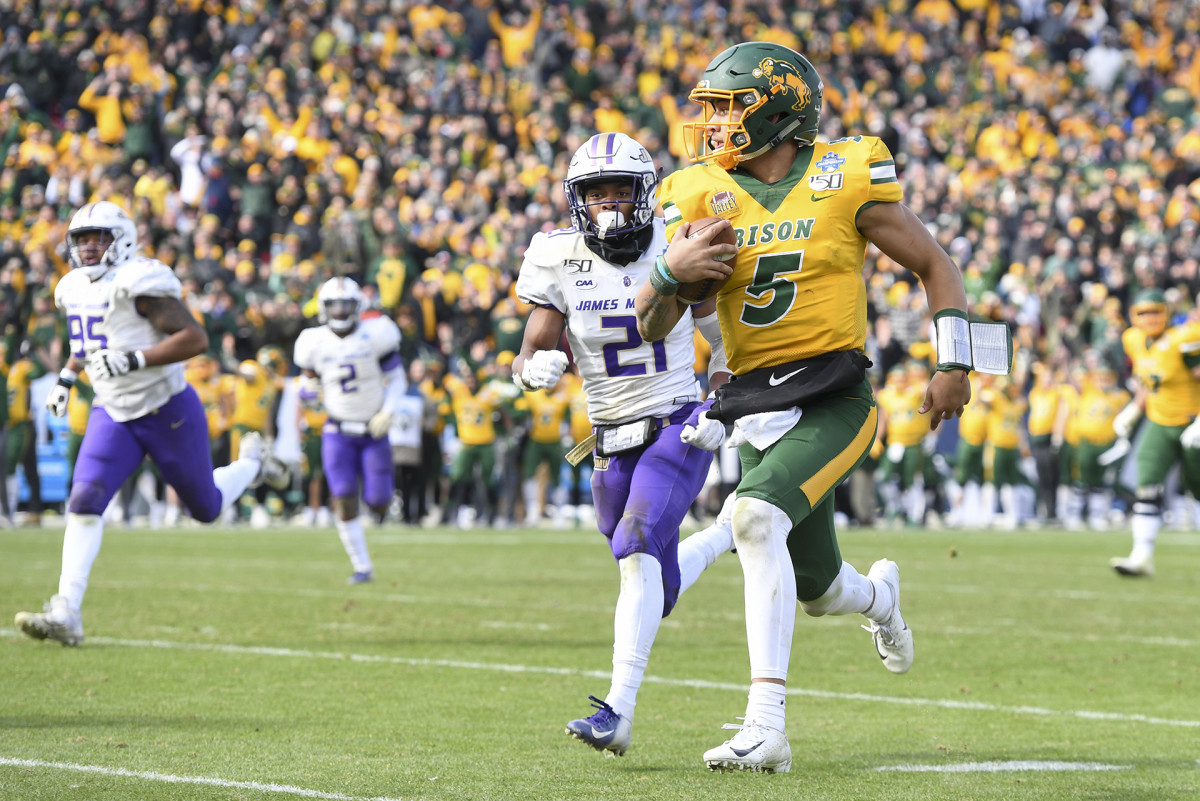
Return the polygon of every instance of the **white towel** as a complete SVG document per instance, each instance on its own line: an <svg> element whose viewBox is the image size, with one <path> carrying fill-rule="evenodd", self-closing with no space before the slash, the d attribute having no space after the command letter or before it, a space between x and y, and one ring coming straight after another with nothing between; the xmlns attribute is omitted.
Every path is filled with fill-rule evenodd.
<svg viewBox="0 0 1200 801"><path fill-rule="evenodd" d="M761 452L772 445L794 427L801 417L803 411L798 406L787 410L760 413L748 415L737 420L733 432L728 441L728 447L735 447L747 442Z"/></svg>

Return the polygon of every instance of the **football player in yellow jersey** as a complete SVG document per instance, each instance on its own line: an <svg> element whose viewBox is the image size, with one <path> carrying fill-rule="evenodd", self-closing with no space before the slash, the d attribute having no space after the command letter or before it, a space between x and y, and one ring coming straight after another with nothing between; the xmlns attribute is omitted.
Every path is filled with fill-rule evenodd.
<svg viewBox="0 0 1200 801"><path fill-rule="evenodd" d="M555 494L556 522L560 527L581 524L585 517L596 517L591 505L592 496L590 488L593 460L585 459L575 465L565 464L565 481L560 478L559 485ZM568 371L564 376L563 386L568 402L569 438L573 447L589 438L593 430L587 407L587 397L582 388L582 381L577 374Z"/></svg>
<svg viewBox="0 0 1200 801"><path fill-rule="evenodd" d="M1107 462L1100 457L1112 448L1117 437L1112 425L1115 417L1131 400L1130 393L1117 385L1117 373L1109 366L1099 365L1090 371L1088 381L1080 395L1075 410L1077 442L1076 449L1077 488L1079 495L1075 503L1081 510L1086 505L1088 512L1088 524L1095 529L1102 530L1108 528L1108 519L1112 506L1113 478L1121 462Z"/></svg>
<svg viewBox="0 0 1200 801"><path fill-rule="evenodd" d="M6 454L8 492L14 511L18 502L16 468L22 465L30 493L27 513L24 519L25 525L40 526L42 509L40 476L38 470L36 448L36 432L30 406L30 388L33 381L45 373L37 360L27 357L17 358L9 369L7 379L7 404L8 424Z"/></svg>
<svg viewBox="0 0 1200 801"><path fill-rule="evenodd" d="M449 409L448 396L443 384L444 368L440 361L423 362L425 374L418 382L422 393L438 411L431 431L423 437L423 462L430 470L428 481L430 485L428 516L422 519L422 524L436 525L442 518L442 509L446 493L444 483L446 473L442 445L442 437L446 423L446 415L442 413L443 407Z"/></svg>
<svg viewBox="0 0 1200 801"><path fill-rule="evenodd" d="M1057 497L1060 480L1059 451L1061 447L1066 420L1065 416L1066 408L1061 391L1052 369L1041 363L1037 363L1032 366L1033 384L1028 395L1029 413L1026 425L1029 441L1037 472L1038 505L1043 523L1053 526L1058 523L1058 510Z"/></svg>
<svg viewBox="0 0 1200 801"><path fill-rule="evenodd" d="M537 474L542 465L547 466L546 497L553 497L553 492L558 483L559 463L562 458L563 425L569 410L569 400L565 392L540 389L524 393L524 404L529 415L530 428L522 459L522 489L525 506L525 525L536 526L541 522L544 510Z"/></svg>
<svg viewBox="0 0 1200 801"><path fill-rule="evenodd" d="M1192 321L1167 329L1168 310L1162 290L1152 289L1140 292L1131 308L1132 326L1123 333L1122 341L1138 386L1135 397L1113 420L1113 429L1119 437L1129 439L1143 411L1147 419L1144 432L1136 452L1137 482L1132 521L1133 546L1129 557L1112 559L1110 565L1122 576L1152 576L1154 572L1153 556L1158 531L1162 524L1166 477L1177 462L1181 465L1182 488L1200 499L1200 326L1200 322Z"/></svg>
<svg viewBox="0 0 1200 801"><path fill-rule="evenodd" d="M229 393L225 390L219 362L207 352L191 358L185 365L185 379L196 393L204 410L208 428L210 454L214 465L226 465L230 463L230 450L229 419L233 401L232 390L235 377L230 376ZM174 526L182 513L178 495L169 485L166 489L166 506L164 514L164 525ZM231 507L226 513L232 518L236 508Z"/></svg>
<svg viewBox="0 0 1200 801"><path fill-rule="evenodd" d="M1002 516L996 523L1003 529L1014 530L1020 522L1017 495L1017 488L1028 483L1020 468L1022 454L1029 454L1029 449L1024 420L1029 405L1022 395L1020 385L1012 378L1002 377L995 382L994 395L988 404L989 408L986 419L987 439L992 448L992 464L991 485L994 489L992 493L984 493L986 498L998 495Z"/></svg>
<svg viewBox="0 0 1200 801"><path fill-rule="evenodd" d="M889 520L897 520L902 511L909 525L917 526L923 522L925 510L924 482L926 461L923 445L926 435L930 433L928 422L916 413L923 400L925 385L910 382L908 365L900 364L893 367L884 386L877 395L879 411L879 434L885 446L878 476L885 503L885 512Z"/></svg>
<svg viewBox="0 0 1200 801"><path fill-rule="evenodd" d="M68 473L68 487L72 478L76 459L83 439L95 394L86 372L81 374L70 392L67 412L68 434L67 451Z"/></svg>
<svg viewBox="0 0 1200 801"><path fill-rule="evenodd" d="M503 400L493 387L481 386L478 375L468 367L459 375L448 375L445 381L452 417L461 447L451 466L450 485L444 519L453 525L465 528L472 527L475 518L487 519L497 508L497 485L495 473L497 435L494 417L500 413ZM471 516L470 512L477 512L471 501L476 486L483 486L486 506L482 515Z"/></svg>
<svg viewBox="0 0 1200 801"><path fill-rule="evenodd" d="M186 364L185 377L188 383L196 392L205 411L210 440L210 449L214 464L227 464L229 460L229 416L232 406L233 398L222 391L219 364L215 358L206 353L195 357Z"/></svg>
<svg viewBox="0 0 1200 801"><path fill-rule="evenodd" d="M842 560L833 524L834 491L867 455L876 432L877 410L865 372L866 300L863 263L868 242L920 278L944 348L918 413L928 414L931 428L961 412L970 397L970 337L961 272L902 198L891 153L877 137L855 136L827 143L817 141L823 84L813 64L792 49L768 42L748 42L727 49L712 60L689 96L704 109L700 122L685 124L685 145L696 164L665 179L661 198L670 244L637 298L638 331L645 340L660 341L673 329L687 307L677 295L681 283L727 278L715 299L728 363L735 378L717 392L715 403L693 429L688 441L715 449L727 436L726 424L735 424L743 470L733 509L734 540L743 569L751 684L744 726L731 740L704 754L709 769L787 772L792 760L785 729L786 685L797 599L809 615L862 613L868 618L877 654L890 672L904 673L913 660L912 635L900 612L898 568L886 558L875 563L866 577ZM728 261L732 246L712 243L726 224L717 224L691 240L691 222L714 215L728 219L737 237L737 254Z"/></svg>
<svg viewBox="0 0 1200 801"><path fill-rule="evenodd" d="M297 405L297 426L300 432L302 461L301 468L301 485L306 498L306 504L299 514L300 523L306 527L315 525L322 528L330 525L332 520L329 504L329 494L322 461L322 429L328 419L328 414L323 408L319 394L314 397L304 398ZM293 379L299 388L302 382L301 376Z"/></svg>
<svg viewBox="0 0 1200 801"><path fill-rule="evenodd" d="M950 524L956 526L981 527L990 524L992 506L984 507L983 490L985 485L984 452L987 439L987 418L990 408L984 398L989 396L993 377L981 374L973 380L973 396L967 405L959 422L954 471L954 483L949 487L950 513ZM994 497L989 496L990 503L994 504Z"/></svg>
<svg viewBox="0 0 1200 801"><path fill-rule="evenodd" d="M254 360L245 360L239 366L236 382L233 387L230 421L230 445L232 458L238 458L241 441L251 433L257 433L269 441L273 440L275 433L275 417L279 393L270 370ZM266 528L271 522L264 503L269 488L264 484L250 491L254 499L249 512L250 525L255 528Z"/></svg>

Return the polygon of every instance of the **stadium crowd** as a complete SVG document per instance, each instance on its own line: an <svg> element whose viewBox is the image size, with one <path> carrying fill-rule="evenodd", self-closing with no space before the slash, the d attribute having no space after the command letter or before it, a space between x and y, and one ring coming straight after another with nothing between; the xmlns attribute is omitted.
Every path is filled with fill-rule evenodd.
<svg viewBox="0 0 1200 801"><path fill-rule="evenodd" d="M1016 343L1014 376L991 384L977 376L975 412L931 442L927 430L904 431L905 387L932 364L928 316L914 276L872 250L865 265L870 300L868 349L886 420L876 455L883 485L850 481L843 511L863 524L882 518L922 523L972 510L971 483L986 497L993 484L1005 526L1033 516L1080 524L1080 493L1115 489L1081 485L1066 454L1084 437L1078 400L1111 371L1115 393L1131 376L1121 340L1133 301L1143 289L1162 289L1173 324L1196 318L1200 276L1200 2L1161 0L851 0L644 3L367 0L254 2L17 0L0 11L0 314L4 327L6 470L37 486L36 413L29 385L64 364L65 322L52 306L53 287L69 268L64 243L67 220L83 202L110 199L131 212L146 252L175 267L189 308L209 333L213 351L189 370L209 406L211 433L254 429L282 437L266 409L297 374L289 359L299 330L317 323L316 290L332 275L349 275L363 285L373 311L397 322L410 381L426 402L421 443L397 450L397 519L513 520L521 507L533 523L547 504L587 512L586 473L519 464L523 441L581 440L589 429L576 381L554 398L525 398L507 380L528 312L512 291L523 249L534 233L570 225L559 177L575 149L596 131L624 131L643 143L667 172L686 163L680 122L695 115L686 97L713 52L741 40L769 40L803 51L825 78L823 137L874 134L893 152L905 200L962 268L973 316L1009 323ZM483 462L481 494L459 473L450 493L448 462L458 444L495 446L494 468ZM319 475L306 469L307 483L273 503L315 517L324 509ZM86 423L86 386L73 393L72 436ZM1022 469L996 486L996 469L1012 451ZM888 457L892 441L922 453L917 463ZM727 476L716 479L704 508L714 514ZM21 519L35 523L42 508L35 488ZM16 486L9 481L3 518L17 512ZM962 443L987 452L975 472ZM1057 484L1078 486L1056 509ZM300 432L319 430L319 419L305 419ZM1066 473L1050 481L1061 457Z"/></svg>

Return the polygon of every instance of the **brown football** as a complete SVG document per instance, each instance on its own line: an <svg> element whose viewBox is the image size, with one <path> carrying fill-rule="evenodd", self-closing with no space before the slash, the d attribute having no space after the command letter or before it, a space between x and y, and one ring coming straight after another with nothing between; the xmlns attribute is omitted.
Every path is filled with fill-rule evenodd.
<svg viewBox="0 0 1200 801"><path fill-rule="evenodd" d="M723 287L728 277L717 279L706 279L694 282L681 284L677 293L678 297L690 304L696 304L704 301L714 296ZM723 221L722 217L710 216L693 222L690 229L689 238L697 238L710 226ZM731 226L726 228L712 240L713 244L731 244L737 246L736 234ZM721 260L733 259L732 255Z"/></svg>

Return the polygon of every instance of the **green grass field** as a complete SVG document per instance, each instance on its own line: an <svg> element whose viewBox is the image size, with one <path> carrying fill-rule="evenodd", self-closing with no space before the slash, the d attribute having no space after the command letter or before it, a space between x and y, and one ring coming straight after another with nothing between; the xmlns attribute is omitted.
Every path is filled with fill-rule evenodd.
<svg viewBox="0 0 1200 801"><path fill-rule="evenodd" d="M712 774L700 755L732 734L719 728L743 712L748 675L738 558L726 554L684 598L660 632L638 707L633 746L624 758L608 759L564 735L564 723L589 711L586 695L607 693L617 572L598 533L582 531L409 530L393 527L369 533L378 576L374 584L347 588L348 563L333 530L109 530L83 609L87 641L77 650L29 640L14 629L12 614L39 607L57 588L61 535L57 529L0 532L0 799L148 799L621 799L1005 799L1157 801L1200 798L1200 534L1163 533L1154 580L1120 580L1106 567L1108 557L1128 551L1128 533L847 531L841 537L845 557L864 571L885 555L901 564L904 613L915 633L916 662L910 674L895 677L881 667L858 617L797 620L787 712L794 764L790 775Z"/></svg>

